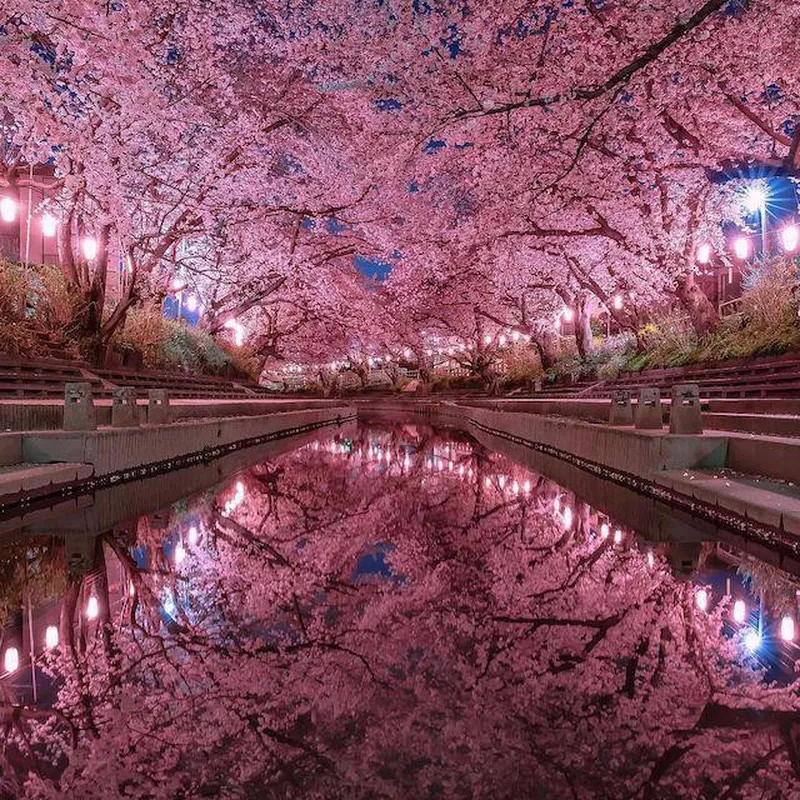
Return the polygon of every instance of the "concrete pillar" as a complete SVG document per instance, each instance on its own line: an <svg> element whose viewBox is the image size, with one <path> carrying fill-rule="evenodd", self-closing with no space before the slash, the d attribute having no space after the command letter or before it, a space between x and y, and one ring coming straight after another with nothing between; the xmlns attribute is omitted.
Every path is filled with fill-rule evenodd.
<svg viewBox="0 0 800 800"><path fill-rule="evenodd" d="M635 424L637 429L662 429L663 415L659 388L647 387L639 390L638 397L638 403L635 416Z"/></svg>
<svg viewBox="0 0 800 800"><path fill-rule="evenodd" d="M65 386L64 408L63 429L69 431L78 431L93 430L97 429L96 411L93 401L91 384L87 382L67 382Z"/></svg>
<svg viewBox="0 0 800 800"><path fill-rule="evenodd" d="M609 424L613 426L628 426L634 424L630 393L628 390L617 390L613 392L609 416Z"/></svg>
<svg viewBox="0 0 800 800"><path fill-rule="evenodd" d="M171 409L169 401L169 395L167 389L151 389L148 393L148 423L151 425L157 425L170 424L172 421Z"/></svg>
<svg viewBox="0 0 800 800"><path fill-rule="evenodd" d="M125 427L133 427L139 425L136 388L131 387L122 387L117 389L113 392L111 422L112 427L118 428Z"/></svg>
<svg viewBox="0 0 800 800"><path fill-rule="evenodd" d="M698 434L703 432L703 427L700 403L699 388L698 384L680 384L672 387L669 433L684 434Z"/></svg>

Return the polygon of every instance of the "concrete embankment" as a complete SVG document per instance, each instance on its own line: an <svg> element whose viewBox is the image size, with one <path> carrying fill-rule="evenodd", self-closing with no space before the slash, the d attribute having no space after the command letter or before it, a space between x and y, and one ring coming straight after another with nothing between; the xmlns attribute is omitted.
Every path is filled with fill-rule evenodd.
<svg viewBox="0 0 800 800"><path fill-rule="evenodd" d="M57 493L77 484L89 482L96 488L210 461L241 449L342 424L355 418L355 411L346 405L330 405L320 408L303 408L259 415L185 421L169 425L111 429L107 428L83 432L43 431L0 435L0 449L5 465L0 465L0 508L18 505L31 497Z"/></svg>

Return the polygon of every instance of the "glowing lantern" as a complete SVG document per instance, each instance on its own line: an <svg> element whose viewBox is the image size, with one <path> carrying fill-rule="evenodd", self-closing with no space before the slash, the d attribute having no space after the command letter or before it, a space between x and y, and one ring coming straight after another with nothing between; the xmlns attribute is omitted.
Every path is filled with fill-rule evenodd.
<svg viewBox="0 0 800 800"><path fill-rule="evenodd" d="M601 525L601 538L604 540L608 538L610 531L609 526L606 522Z"/></svg>
<svg viewBox="0 0 800 800"><path fill-rule="evenodd" d="M198 300L195 294L191 294L187 299L186 307L189 312L196 312L198 305Z"/></svg>
<svg viewBox="0 0 800 800"><path fill-rule="evenodd" d="M750 249L749 243L746 237L740 236L734 242L734 252L737 258L744 260L748 258Z"/></svg>
<svg viewBox="0 0 800 800"><path fill-rule="evenodd" d="M195 545L198 540L198 532L196 526L191 526L188 533L189 541L190 545Z"/></svg>
<svg viewBox="0 0 800 800"><path fill-rule="evenodd" d="M4 658L4 668L6 673L14 673L19 667L19 650L15 647L10 647L5 651Z"/></svg>
<svg viewBox="0 0 800 800"><path fill-rule="evenodd" d="M58 645L59 639L59 634L58 629L55 625L51 625L46 628L45 635L45 645L47 649L53 649Z"/></svg>
<svg viewBox="0 0 800 800"><path fill-rule="evenodd" d="M87 604L86 611L86 615L89 620L93 620L97 618L99 614L99 604L96 596L92 595L89 599Z"/></svg>
<svg viewBox="0 0 800 800"><path fill-rule="evenodd" d="M519 331L514 331L512 335L512 338L514 342L518 342L520 339L520 335Z"/></svg>
<svg viewBox="0 0 800 800"><path fill-rule="evenodd" d="M244 328L239 322L234 319L230 319L225 322L224 327L234 332L234 341L237 346L242 346L244 339ZM372 361L370 358L370 366L372 366Z"/></svg>
<svg viewBox="0 0 800 800"><path fill-rule="evenodd" d="M177 566L184 561L186 556L186 551L182 543L179 541L175 548L175 562Z"/></svg>
<svg viewBox="0 0 800 800"><path fill-rule="evenodd" d="M621 295L618 294L613 297L613 306L615 310L621 310L623 306L623 299Z"/></svg>
<svg viewBox="0 0 800 800"><path fill-rule="evenodd" d="M82 250L86 259L90 261L96 257L98 250L98 244L95 238L87 237L82 241Z"/></svg>
<svg viewBox="0 0 800 800"><path fill-rule="evenodd" d="M619 545L622 541L622 534L621 530L617 529L616 529L614 533L614 543Z"/></svg>
<svg viewBox="0 0 800 800"><path fill-rule="evenodd" d="M484 344L488 345L491 344L492 340L492 336L488 334L484 336Z"/></svg>
<svg viewBox="0 0 800 800"><path fill-rule="evenodd" d="M709 600L709 596L707 590L701 587L696 593L695 598L697 606L700 610L705 611L708 609Z"/></svg>
<svg viewBox="0 0 800 800"><path fill-rule="evenodd" d="M505 335L500 335L498 340L500 347L505 346L507 340Z"/></svg>
<svg viewBox="0 0 800 800"><path fill-rule="evenodd" d="M50 238L55 235L57 227L57 220L49 214L45 214L42 218L41 225L42 233L44 237Z"/></svg>
<svg viewBox="0 0 800 800"><path fill-rule="evenodd" d="M563 319L568 323L572 322L574 318L574 311L570 308L564 308L562 312Z"/></svg>
<svg viewBox="0 0 800 800"><path fill-rule="evenodd" d="M648 551L647 556L647 561L648 567L652 568L654 565L654 556L653 551Z"/></svg>
<svg viewBox="0 0 800 800"><path fill-rule="evenodd" d="M710 262L711 256L711 246L707 243L699 245L696 252L696 259L697 263L702 264L706 264Z"/></svg>
<svg viewBox="0 0 800 800"><path fill-rule="evenodd" d="M565 529L567 530L571 529L573 521L573 513L570 507L567 506L564 511L563 518L563 524Z"/></svg>
<svg viewBox="0 0 800 800"><path fill-rule="evenodd" d="M787 253L791 253L796 250L800 241L800 229L795 225L789 225L782 230L781 234L782 246Z"/></svg>
<svg viewBox="0 0 800 800"><path fill-rule="evenodd" d="M745 621L746 613L746 605L744 601L740 599L735 601L732 614L733 619L737 624L741 624Z"/></svg>
<svg viewBox="0 0 800 800"><path fill-rule="evenodd" d="M781 620L780 629L780 637L785 641L793 641L795 637L795 624L793 618L786 614Z"/></svg>
<svg viewBox="0 0 800 800"><path fill-rule="evenodd" d="M4 197L0 199L0 216L4 222L10 223L16 219L17 211L17 204L11 197Z"/></svg>

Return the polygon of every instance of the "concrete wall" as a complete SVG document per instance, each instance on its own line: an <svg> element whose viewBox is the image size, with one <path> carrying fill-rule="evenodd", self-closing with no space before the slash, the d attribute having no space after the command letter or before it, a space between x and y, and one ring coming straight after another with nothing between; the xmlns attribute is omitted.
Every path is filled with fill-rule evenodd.
<svg viewBox="0 0 800 800"><path fill-rule="evenodd" d="M31 463L51 463L58 462L87 463L93 465L95 477L113 474L134 468L200 453L231 444L290 430L300 426L353 418L354 412L346 406L339 406L242 417L232 417L154 427L97 430L86 432L45 431L22 435L22 459Z"/></svg>

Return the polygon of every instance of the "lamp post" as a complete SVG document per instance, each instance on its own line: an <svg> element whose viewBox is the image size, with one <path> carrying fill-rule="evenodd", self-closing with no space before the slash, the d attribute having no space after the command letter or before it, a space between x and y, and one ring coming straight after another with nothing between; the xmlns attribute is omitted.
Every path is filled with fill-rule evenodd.
<svg viewBox="0 0 800 800"><path fill-rule="evenodd" d="M763 257L768 253L767 239L767 219L766 208L767 194L765 190L758 186L753 186L748 190L746 198L746 207L752 213L759 212L761 231L761 251Z"/></svg>

